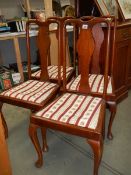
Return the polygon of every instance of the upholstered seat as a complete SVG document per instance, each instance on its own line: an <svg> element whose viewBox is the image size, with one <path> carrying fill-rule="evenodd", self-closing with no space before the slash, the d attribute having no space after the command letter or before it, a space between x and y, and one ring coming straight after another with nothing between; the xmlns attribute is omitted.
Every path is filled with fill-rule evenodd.
<svg viewBox="0 0 131 175"><path fill-rule="evenodd" d="M89 83L91 90L92 93L103 93L104 85L104 76L99 74L89 74ZM68 83L66 87L67 89L67 90L71 91L69 90L74 91L78 91L79 89L81 76L80 75L74 78ZM113 90L112 83L111 78L112 77L108 76L108 83L107 90L107 94L112 94L112 88Z"/></svg>
<svg viewBox="0 0 131 175"><path fill-rule="evenodd" d="M58 79L58 66L56 65L51 65L47 67L49 68L48 69L49 79L53 81L57 81ZM74 71L74 68L70 66L66 67L66 78L69 79L72 75ZM31 74L31 77L36 79L40 79L41 70L39 70ZM61 79L63 79L63 67L61 67Z"/></svg>
<svg viewBox="0 0 131 175"><path fill-rule="evenodd" d="M50 95L52 98L52 94L56 92L59 86L56 84L48 82L44 82L35 80L29 80L17 86L5 91L0 94L0 99L5 100L10 99L10 101L16 101L20 100L23 103L31 103L35 105L42 105L43 107L43 103L45 103L46 99L49 99Z"/></svg>
<svg viewBox="0 0 131 175"><path fill-rule="evenodd" d="M53 121L54 121L66 124L74 125L80 127L88 128L92 129L96 129L100 113L101 109L102 101L102 99L100 98L89 96L80 95L68 93L66 93L54 101L49 105L45 108L36 113L35 116L36 117L40 118L40 120L44 119L48 119L50 122Z"/></svg>

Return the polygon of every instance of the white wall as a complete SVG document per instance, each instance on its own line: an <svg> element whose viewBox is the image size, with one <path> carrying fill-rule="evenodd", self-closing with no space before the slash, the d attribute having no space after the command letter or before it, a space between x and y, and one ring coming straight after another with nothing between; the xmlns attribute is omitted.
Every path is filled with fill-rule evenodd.
<svg viewBox="0 0 131 175"><path fill-rule="evenodd" d="M24 14L19 2L19 0L0 0L0 16L1 14L5 16L5 18L10 19L10 18L14 18L15 16L20 17L24 16ZM44 9L44 0L30 0L30 4L32 10L37 9L41 10L39 9ZM74 5L74 0L69 0L71 5L75 6ZM23 2L26 0L21 0L21 2ZM62 0L61 0L61 1L65 2Z"/></svg>
<svg viewBox="0 0 131 175"><path fill-rule="evenodd" d="M44 9L44 0L30 0L31 9Z"/></svg>
<svg viewBox="0 0 131 175"><path fill-rule="evenodd" d="M20 5L19 0L0 0L0 8L1 14L5 16L5 18L12 18L16 16L20 17L24 16L24 14L22 10ZM43 9L44 7L44 0L30 0L31 8L32 9ZM21 0L21 2L24 2L24 0Z"/></svg>
<svg viewBox="0 0 131 175"><path fill-rule="evenodd" d="M5 16L5 18L12 18L16 16L20 17L24 15L24 13L22 11L21 7L20 7L18 2L20 1L16 0L0 0L0 6L1 14Z"/></svg>
<svg viewBox="0 0 131 175"><path fill-rule="evenodd" d="M61 4L62 7L68 5L70 5L74 7L75 5L75 0L60 0Z"/></svg>

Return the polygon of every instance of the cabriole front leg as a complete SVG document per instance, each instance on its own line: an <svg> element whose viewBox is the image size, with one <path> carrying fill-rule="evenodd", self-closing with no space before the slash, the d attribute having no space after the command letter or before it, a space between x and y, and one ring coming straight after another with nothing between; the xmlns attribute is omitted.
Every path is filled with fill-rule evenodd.
<svg viewBox="0 0 131 175"><path fill-rule="evenodd" d="M38 139L37 132L38 126L33 124L30 124L29 127L29 135L34 146L37 152L38 158L38 159L35 164L36 167L39 168L43 165L43 161L42 150Z"/></svg>
<svg viewBox="0 0 131 175"><path fill-rule="evenodd" d="M110 113L110 118L108 127L108 131L107 135L108 139L112 140L113 138L112 129L112 125L116 114L117 106L116 102L108 102L109 108L111 115Z"/></svg>
<svg viewBox="0 0 131 175"><path fill-rule="evenodd" d="M2 124L4 129L5 138L8 138L8 129L7 124L4 118L4 116L2 112L2 109L3 103L0 103L0 115L2 120Z"/></svg>
<svg viewBox="0 0 131 175"><path fill-rule="evenodd" d="M43 149L42 147L43 152L47 152L48 150L48 148L46 136L46 130L48 130L44 127L42 127L41 130L43 143Z"/></svg>
<svg viewBox="0 0 131 175"><path fill-rule="evenodd" d="M91 140L87 140L87 141L90 145L93 151L94 155L94 171L93 175L98 175L98 171L102 156L103 148L103 139L101 138L100 140L96 141L89 139Z"/></svg>

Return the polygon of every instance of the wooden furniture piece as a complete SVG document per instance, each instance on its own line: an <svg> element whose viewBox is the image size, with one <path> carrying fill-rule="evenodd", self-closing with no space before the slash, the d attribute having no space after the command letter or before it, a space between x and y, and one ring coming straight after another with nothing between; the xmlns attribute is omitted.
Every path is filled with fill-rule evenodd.
<svg viewBox="0 0 131 175"><path fill-rule="evenodd" d="M50 23L52 23L52 21L44 22L33 21L36 22L39 27L38 38L37 37L38 43L37 42L40 55L41 71L41 76L39 81L37 80L33 80L29 79L28 81L21 83L21 84L14 87L1 93L0 94L0 112L2 116L2 108L3 103L7 103L22 107L28 108L32 111L37 111L39 110L55 97L59 90L59 81L58 81L57 85L56 83L50 83L47 69L48 59L48 54L50 47L49 28ZM29 66L31 62L30 53L30 45L29 26L30 22L28 22L26 27L27 33L26 31L27 37L27 48L28 60ZM5 129L5 133L6 137L8 136L8 132L7 128L6 123L3 117L2 117L3 121L3 125ZM30 65L28 68L30 74ZM58 40L59 42L59 37ZM59 80L59 76L58 79Z"/></svg>
<svg viewBox="0 0 131 175"><path fill-rule="evenodd" d="M30 0L25 0L24 3L25 3L25 7L27 12L27 17L30 18L31 16L30 17L31 14L30 13L31 9L30 4Z"/></svg>
<svg viewBox="0 0 131 175"><path fill-rule="evenodd" d="M128 90L131 86L131 51L130 53L131 47L131 20L123 21L122 22L120 17L117 21L116 35L115 48L115 55L112 65L113 63L113 69L114 85L115 90L116 98L117 103L124 99L124 98L128 96ZM93 15L96 16L101 16L100 12L95 3L95 0L85 0L81 1L79 0L75 0L75 4L76 14L77 17Z"/></svg>
<svg viewBox="0 0 131 175"><path fill-rule="evenodd" d="M116 48L115 52L115 56L113 70L115 86L115 90L118 100L122 99L128 95L128 89L130 89L131 85L131 49L131 21L126 21L128 22L118 22L117 26L116 35L116 39L115 48Z"/></svg>
<svg viewBox="0 0 131 175"><path fill-rule="evenodd" d="M104 67L106 63L105 60L105 55L106 51L105 44L106 41L104 39L107 31L106 30L106 26L103 26L102 31L103 29L104 35L102 36L98 36L99 29L100 28L96 26L93 30L93 37L97 39L94 52L92 57L92 61L90 65L89 83L90 89L93 95L96 96L101 97L103 93L104 85L104 75L102 70L101 72L101 60L102 62L102 68L104 71ZM106 103L108 108L109 106L110 114L111 112L110 117L108 128L108 131L107 136L109 139L113 139L112 130L112 126L114 118L115 118L117 104L116 106L116 97L114 89L114 81L112 73L112 69L111 72L109 69L108 76L108 81L106 97ZM78 70L79 70L75 77L66 85L66 88L68 92L72 91L76 94L79 90L80 83L81 79L81 70L80 66L81 62L82 61L78 62ZM111 52L110 53L110 59L113 60L114 60L114 56L116 31L116 20L114 17L110 17L110 20L112 21L113 27L111 28L112 34L113 37L111 38L110 39L111 46L110 47ZM91 16L86 16L79 19L86 21L87 21L95 17ZM104 16L100 18L104 18L108 19L109 17L104 17ZM73 48L77 47L74 44ZM75 53L75 48L74 51L73 51L77 56L77 53ZM102 48L101 46L102 44ZM103 65L104 62L104 66Z"/></svg>
<svg viewBox="0 0 131 175"><path fill-rule="evenodd" d="M0 114L0 171L1 175L12 175L11 165L10 163L8 150L7 145L4 134L4 130L1 116Z"/></svg>
<svg viewBox="0 0 131 175"><path fill-rule="evenodd" d="M62 34L63 38L63 56L64 60L63 64L64 74L64 87L63 85L64 92L61 96L55 99L52 103L48 105L44 108L31 116L29 130L29 134L38 154L38 159L35 166L39 167L42 166L43 160L42 152L37 135L37 129L41 127L45 134L43 134L44 141L43 148L47 150L46 135L46 128L50 128L56 130L79 136L86 138L93 150L94 156L94 175L98 175L98 170L102 155L103 147L104 132L106 104L105 103L105 99L108 80L109 45L110 31L110 23L107 19L99 18L94 18L88 21L83 21L79 19L70 19L65 21ZM94 39L92 32L93 30L98 29L97 35L103 39L104 39L104 34L101 27L101 23L105 23L107 26L107 31L105 46L106 44L106 64L104 74L104 85L103 96L99 97L92 96L89 85L89 65L90 65L95 46L96 46L98 39L96 36ZM66 39L65 35L66 29L66 25L70 23L79 30L79 36L76 45L78 53L78 58L80 63L81 77L80 85L77 94L72 92L67 92L66 89L66 53L65 48L66 44Z"/></svg>
<svg viewBox="0 0 131 175"><path fill-rule="evenodd" d="M19 37L25 37L25 32L18 32L20 33L17 32L15 33L5 34L1 34L0 36L0 40L3 40L1 41L6 40L13 40L14 47L15 51L16 59L17 64L19 73L20 73L21 78L21 82L25 81L24 80L23 69L21 59L21 54L19 44L19 40L18 42Z"/></svg>
<svg viewBox="0 0 131 175"><path fill-rule="evenodd" d="M125 27L126 25L125 29L128 31L126 37L124 37L124 40L127 40L128 44L128 47L127 45L128 49L127 62L128 67L127 65L127 86L129 90L131 87L131 50L130 52L131 48L131 22L129 23L124 23L126 24ZM120 28L120 23L119 26Z"/></svg>
<svg viewBox="0 0 131 175"><path fill-rule="evenodd" d="M55 64L52 64L51 55L52 54L50 50L49 55L49 62L48 71L49 77L52 82L57 82L58 80L58 58L57 61L55 57ZM68 40L67 38L66 49L66 53L67 51L66 58L67 65L66 70L66 76L68 82L71 79L74 74L74 65L71 65L70 62L70 55L69 51ZM57 42L54 43L57 43L58 41L58 30L60 30L62 28L64 21L68 19L72 19L72 17L51 17L46 20L55 20L59 21L59 25L60 25L59 27L57 26L55 31L52 33L56 35L55 37L57 38ZM37 70L39 71L34 72L30 75L32 79L40 79L41 70ZM62 54L62 49L60 51L60 57L61 73L61 81L63 78L63 69L62 65L63 63L62 59L63 61ZM68 31L68 30L67 28L67 32L66 35L68 39ZM58 49L56 49L56 44L55 47L56 53ZM52 37L50 34L50 39L52 39ZM62 42L61 40L61 44L62 45ZM62 31L59 32L62 33ZM61 48L63 47L61 46ZM73 32L73 29L72 30Z"/></svg>

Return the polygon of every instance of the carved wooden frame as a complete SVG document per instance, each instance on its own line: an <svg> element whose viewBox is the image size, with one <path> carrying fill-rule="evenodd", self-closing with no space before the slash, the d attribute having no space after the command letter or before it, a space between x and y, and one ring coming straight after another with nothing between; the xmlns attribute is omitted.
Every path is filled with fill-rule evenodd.
<svg viewBox="0 0 131 175"><path fill-rule="evenodd" d="M103 0L94 0L102 16L106 16L110 15L110 14Z"/></svg>
<svg viewBox="0 0 131 175"><path fill-rule="evenodd" d="M123 20L126 20L131 19L131 1L129 0L116 0L118 5L119 10Z"/></svg>

